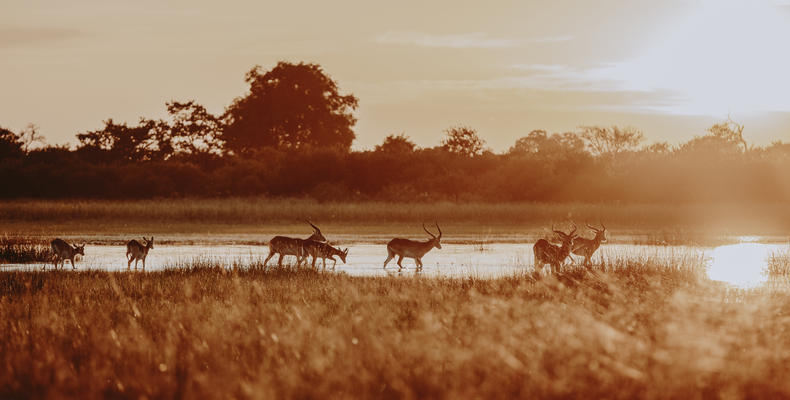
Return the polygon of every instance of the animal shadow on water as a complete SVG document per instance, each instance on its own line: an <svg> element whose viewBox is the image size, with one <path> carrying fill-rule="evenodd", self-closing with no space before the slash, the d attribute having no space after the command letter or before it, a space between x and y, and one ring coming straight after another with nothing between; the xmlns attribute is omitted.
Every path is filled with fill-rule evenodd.
<svg viewBox="0 0 790 400"><path fill-rule="evenodd" d="M386 269L384 270L387 276L394 276L403 277L411 275L415 277L422 276L423 272L423 268L419 267L411 268L405 267L400 269Z"/></svg>

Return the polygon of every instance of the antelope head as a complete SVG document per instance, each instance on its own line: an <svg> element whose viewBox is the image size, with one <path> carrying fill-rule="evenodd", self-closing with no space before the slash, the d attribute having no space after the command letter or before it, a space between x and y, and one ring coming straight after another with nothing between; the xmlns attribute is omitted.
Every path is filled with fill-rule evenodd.
<svg viewBox="0 0 790 400"><path fill-rule="evenodd" d="M74 254L78 254L83 256L85 255L84 250L86 244L84 244L80 246L76 245L74 246L74 250L75 250Z"/></svg>
<svg viewBox="0 0 790 400"><path fill-rule="evenodd" d="M438 222L434 222L439 234L438 237L433 234L429 231L428 231L424 224L423 222L423 227L426 232L427 233L432 237L429 241L432 245L434 247L441 250L441 246L440 241L442 236L442 232L440 228L439 227Z"/></svg>
<svg viewBox="0 0 790 400"><path fill-rule="evenodd" d="M589 228L595 232L595 236L594 240L596 240L600 242L605 242L607 241L606 234L606 228L601 221L601 227L600 229L592 226L590 224L586 224L588 228Z"/></svg>
<svg viewBox="0 0 790 400"><path fill-rule="evenodd" d="M146 248L151 249L153 249L154 239L153 235L150 239L143 237L144 244Z"/></svg>
<svg viewBox="0 0 790 400"><path fill-rule="evenodd" d="M319 228L313 224L308 220L305 221L314 229L314 233L310 236L309 240L311 240L319 242L326 242L327 240L322 234Z"/></svg>
<svg viewBox="0 0 790 400"><path fill-rule="evenodd" d="M567 234L561 231L557 230L553 230L554 233L558 235L562 242L563 247L573 247L573 241L576 237L576 232L577 228L575 224L573 224L573 229Z"/></svg>
<svg viewBox="0 0 790 400"><path fill-rule="evenodd" d="M340 252L339 256L343 263L345 264L346 262L346 258L348 254L349 249L347 248Z"/></svg>

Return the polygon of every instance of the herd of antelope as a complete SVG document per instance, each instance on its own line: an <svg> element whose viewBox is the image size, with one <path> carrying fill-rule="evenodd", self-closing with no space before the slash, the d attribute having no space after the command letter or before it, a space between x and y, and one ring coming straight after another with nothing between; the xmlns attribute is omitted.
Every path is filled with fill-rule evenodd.
<svg viewBox="0 0 790 400"><path fill-rule="evenodd" d="M584 257L584 266L589 265L592 255L606 239L606 227L601 222L601 228L586 224L595 234L590 240L576 235L577 228L574 223L572 230L568 233L552 229L561 242L559 246L552 244L547 239L540 239L533 246L535 271L540 273L546 264L550 265L550 272L557 273L571 253ZM278 266L282 266L283 257L287 255L297 257L297 265L301 265L308 257L312 257L312 267L316 269L316 260L321 258L325 270L327 258L333 261L332 270L337 264L336 255L345 264L348 253L348 248L342 250L328 244L320 229L309 221L305 221L314 229L312 235L305 239L280 236L275 236L269 243L269 254L263 263L264 267L275 254L279 255ZM387 257L383 264L383 269L396 255L399 271L403 268L402 261L406 257L414 260L418 271L423 268L422 257L434 248L441 249L442 229L435 223L438 236L429 231L423 223L423 228L430 238L424 241L396 238L387 243ZM85 244L78 246L73 246L61 239L56 239L51 242L54 265L56 270L59 262L62 269L66 260L70 261L73 269L76 269L74 261L76 255L84 255ZM142 268L145 269L145 260L154 243L154 236L149 239L143 237L142 243L134 239L127 242L127 269L131 269L131 265L134 260L136 270L138 265L138 261L142 261Z"/></svg>

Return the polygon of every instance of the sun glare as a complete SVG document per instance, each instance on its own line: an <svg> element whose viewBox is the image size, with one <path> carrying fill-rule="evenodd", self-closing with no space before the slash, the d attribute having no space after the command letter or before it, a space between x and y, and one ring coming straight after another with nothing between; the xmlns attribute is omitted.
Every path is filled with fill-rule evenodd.
<svg viewBox="0 0 790 400"><path fill-rule="evenodd" d="M744 242L739 244L722 246L715 248L710 255L710 263L708 269L708 276L711 280L722 281L739 288L754 288L765 282L767 278L764 272L771 248L763 244L751 242Z"/></svg>
<svg viewBox="0 0 790 400"><path fill-rule="evenodd" d="M720 115L753 113L790 110L790 99L786 95L790 89L790 81L785 77L790 67L790 54L786 50L784 44L790 36L790 22L776 4L763 0L707 0L698 2L686 9L685 13L656 37L653 43L646 44L642 53L634 59L605 68L601 72L607 78L619 81L628 89L649 91L668 90L679 98L670 105L659 105L654 108L678 114Z"/></svg>

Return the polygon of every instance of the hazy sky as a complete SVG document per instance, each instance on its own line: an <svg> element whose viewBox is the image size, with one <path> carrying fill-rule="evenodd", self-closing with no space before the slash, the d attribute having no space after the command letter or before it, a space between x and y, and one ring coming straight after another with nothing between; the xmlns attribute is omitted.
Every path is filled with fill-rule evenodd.
<svg viewBox="0 0 790 400"><path fill-rule="evenodd" d="M140 117L163 117L165 101L195 99L217 113L246 91L243 74L257 63L269 70L278 60L317 62L338 82L342 90L359 96L356 148L371 148L388 134L404 132L422 146L438 145L444 128L459 124L475 127L492 148L502 151L531 130L568 131L582 125L630 125L642 129L650 141L688 139L728 116L746 125L747 140L761 144L790 139L790 7L785 0L583 1L418 1L380 2L365 0L321 2L289 1L162 1L72 0L68 1L0 0L0 125L17 132L30 122L37 124L50 143L75 143L75 133L100 128L104 119L134 122Z"/></svg>

